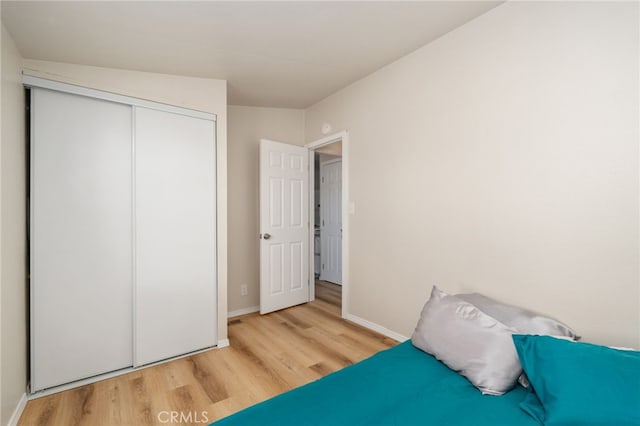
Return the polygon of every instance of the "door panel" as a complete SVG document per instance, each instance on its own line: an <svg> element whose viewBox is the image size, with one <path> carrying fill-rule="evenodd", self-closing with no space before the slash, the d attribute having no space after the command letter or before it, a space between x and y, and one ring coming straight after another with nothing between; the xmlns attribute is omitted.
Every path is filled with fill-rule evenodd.
<svg viewBox="0 0 640 426"><path fill-rule="evenodd" d="M320 209L321 215L321 270L320 279L337 284L342 284L342 160L335 160L330 162L321 163L320 168L321 205Z"/></svg>
<svg viewBox="0 0 640 426"><path fill-rule="evenodd" d="M260 223L261 227L260 254L261 263L260 284L261 292L259 311L263 314L309 301L308 264L308 156L306 148L265 140L261 140L260 149Z"/></svg>
<svg viewBox="0 0 640 426"><path fill-rule="evenodd" d="M216 263L215 122L162 111L136 107L135 151L136 203L136 348L135 365L141 365L216 345Z"/></svg>
<svg viewBox="0 0 640 426"><path fill-rule="evenodd" d="M107 372L132 366L132 240L131 141L132 123L130 106L60 92L33 88L32 93L31 233L31 314L32 364L31 387L32 392Z"/></svg>

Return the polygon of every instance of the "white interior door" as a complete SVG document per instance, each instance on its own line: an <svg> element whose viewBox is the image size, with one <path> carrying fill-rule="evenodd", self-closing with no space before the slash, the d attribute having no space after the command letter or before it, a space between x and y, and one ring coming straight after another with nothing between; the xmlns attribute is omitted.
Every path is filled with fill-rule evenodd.
<svg viewBox="0 0 640 426"><path fill-rule="evenodd" d="M309 223L308 157L308 149L301 147L262 139L260 143L260 276L260 312L263 314L309 301Z"/></svg>
<svg viewBox="0 0 640 426"><path fill-rule="evenodd" d="M215 122L168 112L136 107L135 143L136 233L136 266L135 365L141 365L216 345L216 261Z"/></svg>
<svg viewBox="0 0 640 426"><path fill-rule="evenodd" d="M320 164L320 223L321 245L321 266L320 279L337 284L342 284L342 160L333 160Z"/></svg>
<svg viewBox="0 0 640 426"><path fill-rule="evenodd" d="M32 88L31 201L31 388L32 392L132 365L132 240L131 141L132 123L130 106L49 90Z"/></svg>

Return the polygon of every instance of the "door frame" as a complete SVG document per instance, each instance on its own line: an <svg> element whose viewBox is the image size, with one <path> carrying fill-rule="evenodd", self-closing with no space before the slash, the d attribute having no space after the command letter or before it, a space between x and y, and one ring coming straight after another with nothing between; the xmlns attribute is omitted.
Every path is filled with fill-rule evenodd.
<svg viewBox="0 0 640 426"><path fill-rule="evenodd" d="M308 149L313 153L314 157L309 159L309 236L310 240L309 249L309 264L313 266L314 258L314 226L310 226L315 223L314 197L310 194L314 194L315 186L315 150L334 143L342 142L342 227L343 231L342 244L342 300L341 315L344 319L348 312L349 278L349 213L353 213L354 208L349 201L349 135L347 130L332 134L304 145ZM315 282L314 268L309 267L309 301L315 300L315 285L310 284Z"/></svg>

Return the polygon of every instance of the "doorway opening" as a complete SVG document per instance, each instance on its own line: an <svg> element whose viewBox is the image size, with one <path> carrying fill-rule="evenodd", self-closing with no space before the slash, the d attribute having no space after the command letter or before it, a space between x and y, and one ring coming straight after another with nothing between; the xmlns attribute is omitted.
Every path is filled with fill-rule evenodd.
<svg viewBox="0 0 640 426"><path fill-rule="evenodd" d="M310 263L313 267L310 273L310 282L316 283L310 289L310 300L319 299L340 309L344 318L346 311L346 305L348 268L346 244L348 235L346 207L348 196L346 181L346 169L347 163L346 154L347 132L342 132L306 145L310 150L310 207L309 216L311 225L310 230L311 255Z"/></svg>
<svg viewBox="0 0 640 426"><path fill-rule="evenodd" d="M318 149L314 154L315 175L314 180L314 269L316 292L316 297L341 308L342 278L342 217L341 212L342 168L341 141Z"/></svg>

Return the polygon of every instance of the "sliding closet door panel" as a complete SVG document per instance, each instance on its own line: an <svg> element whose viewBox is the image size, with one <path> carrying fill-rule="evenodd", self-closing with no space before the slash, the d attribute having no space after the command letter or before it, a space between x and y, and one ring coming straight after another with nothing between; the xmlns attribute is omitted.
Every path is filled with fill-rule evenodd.
<svg viewBox="0 0 640 426"><path fill-rule="evenodd" d="M99 100L42 89L32 89L32 191L31 195L32 365L32 391L38 390L130 366L132 362L132 169L131 138L132 132L131 107Z"/></svg>
<svg viewBox="0 0 640 426"><path fill-rule="evenodd" d="M135 328L136 332L135 365L141 365L216 345L216 259L215 236L216 217L215 212L215 122L161 111L136 107L135 111L136 121L135 129L136 235L136 305Z"/></svg>

